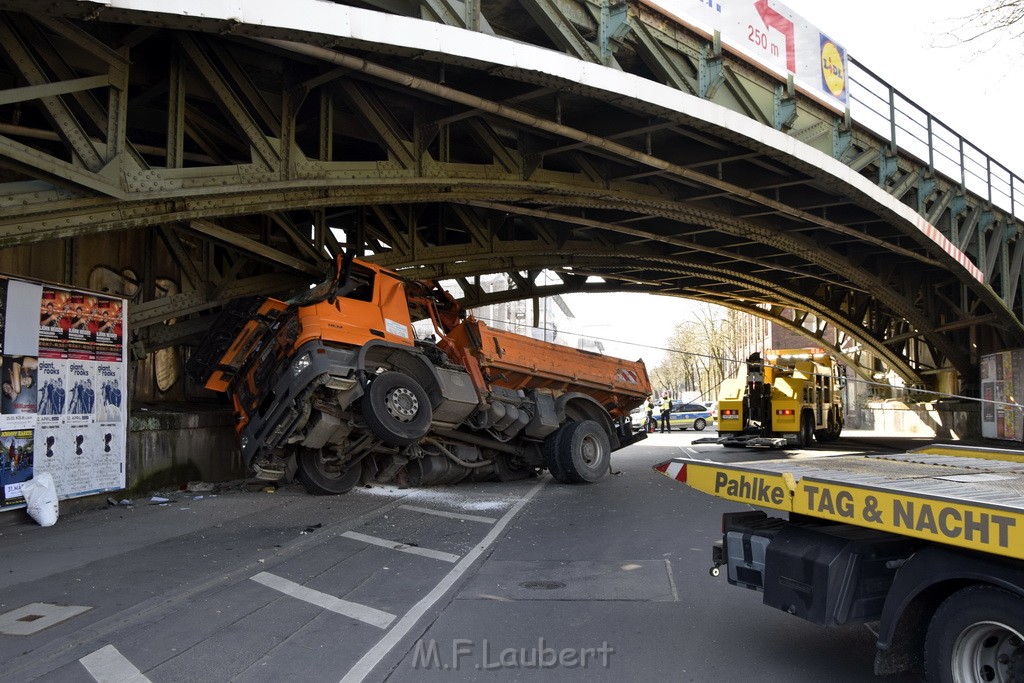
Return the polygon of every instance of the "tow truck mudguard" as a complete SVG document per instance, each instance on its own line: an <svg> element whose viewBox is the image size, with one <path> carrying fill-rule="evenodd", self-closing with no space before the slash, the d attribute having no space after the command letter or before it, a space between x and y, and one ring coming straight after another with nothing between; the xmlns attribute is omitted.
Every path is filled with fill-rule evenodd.
<svg viewBox="0 0 1024 683"><path fill-rule="evenodd" d="M899 568L884 604L879 624L875 673L882 676L903 671L912 666L916 639L923 636L923 619L927 619L938 603L967 582L990 584L1024 596L1024 577L1021 572L1019 562L990 555L932 545L927 545L915 553Z"/></svg>

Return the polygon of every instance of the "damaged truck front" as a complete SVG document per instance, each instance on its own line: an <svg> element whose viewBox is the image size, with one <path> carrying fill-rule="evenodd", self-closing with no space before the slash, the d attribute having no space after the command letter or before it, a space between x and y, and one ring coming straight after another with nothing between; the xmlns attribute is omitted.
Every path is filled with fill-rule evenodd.
<svg viewBox="0 0 1024 683"><path fill-rule="evenodd" d="M210 389L227 393L233 405L243 458L259 478L275 481L298 478L312 494L343 494L362 481L422 486L494 479L513 481L547 469L561 483L595 482L610 469L610 453L646 436L631 430L629 412L650 395L651 387L643 361L625 361L493 329L470 317L464 320L457 302L435 283L409 280L369 262L339 258L334 278L290 303L269 299L243 299L228 306L188 364L191 378ZM425 318L433 322L431 340L417 340L412 323Z"/></svg>

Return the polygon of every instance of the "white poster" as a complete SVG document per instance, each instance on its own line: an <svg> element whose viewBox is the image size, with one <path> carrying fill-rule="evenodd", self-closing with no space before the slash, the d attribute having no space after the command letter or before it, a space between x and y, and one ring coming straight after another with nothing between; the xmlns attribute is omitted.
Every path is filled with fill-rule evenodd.
<svg viewBox="0 0 1024 683"><path fill-rule="evenodd" d="M710 36L717 30L727 48L782 76L793 73L796 84L820 101L841 111L845 110L848 99L848 57L844 49L782 3L775 0L647 0L647 4L675 19Z"/></svg>

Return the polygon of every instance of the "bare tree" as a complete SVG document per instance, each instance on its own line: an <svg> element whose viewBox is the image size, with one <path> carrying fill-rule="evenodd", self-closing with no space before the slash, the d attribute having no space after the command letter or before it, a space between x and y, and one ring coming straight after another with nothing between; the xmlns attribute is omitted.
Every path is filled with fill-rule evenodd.
<svg viewBox="0 0 1024 683"><path fill-rule="evenodd" d="M729 368L729 350L733 342L732 325L721 308L706 304L695 309L692 318L678 324L667 342L668 354L665 360L650 372L657 391L665 390L675 395L680 393L697 394L704 400L712 401L717 399L718 389Z"/></svg>
<svg viewBox="0 0 1024 683"><path fill-rule="evenodd" d="M1008 38L1019 38L1024 36L1024 0L991 0L990 2L967 17L964 25L956 31L958 38L966 42L978 41L1006 30Z"/></svg>

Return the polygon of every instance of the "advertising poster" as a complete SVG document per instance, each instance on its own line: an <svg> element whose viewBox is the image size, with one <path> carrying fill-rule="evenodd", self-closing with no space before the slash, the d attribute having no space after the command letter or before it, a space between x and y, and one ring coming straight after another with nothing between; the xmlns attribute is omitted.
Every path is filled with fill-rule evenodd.
<svg viewBox="0 0 1024 683"><path fill-rule="evenodd" d="M98 298L93 309L92 325L95 329L95 339L97 356L107 360L113 360L120 361L123 344L123 310L120 300L104 298Z"/></svg>
<svg viewBox="0 0 1024 683"><path fill-rule="evenodd" d="M0 354L3 354L3 340L5 336L6 316L7 286L8 283L6 279L0 278Z"/></svg>
<svg viewBox="0 0 1024 683"><path fill-rule="evenodd" d="M983 356L980 365L981 394L982 398L981 415L982 437L1018 441L1024 440L1024 410L1023 397L1017 395L1018 390L1024 386L1024 349L1016 349Z"/></svg>
<svg viewBox="0 0 1024 683"><path fill-rule="evenodd" d="M647 0L646 4L709 36L718 31L725 46L765 69L782 77L792 74L797 85L823 103L844 112L849 96L848 56L846 50L782 3L775 0L716 0L712 2L689 0Z"/></svg>
<svg viewBox="0 0 1024 683"><path fill-rule="evenodd" d="M125 346L125 301L117 298L0 277L0 334L3 344L0 403L0 507L9 508L22 506L21 485L39 471L52 474L60 500L125 488L125 452L127 421L127 374Z"/></svg>
<svg viewBox="0 0 1024 683"><path fill-rule="evenodd" d="M37 372L39 385L37 396L38 411L37 416L37 426L59 426L67 404L67 363L66 354L56 351L41 349Z"/></svg>
<svg viewBox="0 0 1024 683"><path fill-rule="evenodd" d="M72 293L70 301L69 312L68 346L69 354L84 359L91 359L95 358L98 327L94 318L94 309L98 297Z"/></svg>
<svg viewBox="0 0 1024 683"><path fill-rule="evenodd" d="M96 399L95 384L95 361L70 357L67 363L68 391L64 416L64 424L71 425L77 427L91 424L94 420Z"/></svg>
<svg viewBox="0 0 1024 683"><path fill-rule="evenodd" d="M3 492L2 505L7 506L25 503L21 491L22 484L33 477L33 447L34 438L32 429L0 431L0 486Z"/></svg>
<svg viewBox="0 0 1024 683"><path fill-rule="evenodd" d="M66 349L71 322L69 309L71 296L70 292L49 287L43 287L42 300L40 311L39 334L39 343L42 348L53 348Z"/></svg>

